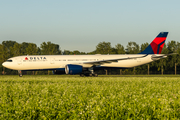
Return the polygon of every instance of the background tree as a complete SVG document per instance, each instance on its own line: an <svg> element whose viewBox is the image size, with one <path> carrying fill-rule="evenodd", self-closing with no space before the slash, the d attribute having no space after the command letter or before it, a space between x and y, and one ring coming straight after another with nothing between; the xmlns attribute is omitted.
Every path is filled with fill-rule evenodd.
<svg viewBox="0 0 180 120"><path fill-rule="evenodd" d="M128 42L127 49L126 49L128 54L136 54L140 52L139 45L135 42Z"/></svg>
<svg viewBox="0 0 180 120"><path fill-rule="evenodd" d="M72 52L74 55L82 55L87 54L85 52L81 52L77 50L76 50Z"/></svg>
<svg viewBox="0 0 180 120"><path fill-rule="evenodd" d="M0 74L3 73L1 74L5 74L5 67L1 66L3 65L1 64L7 60L9 56L8 51L6 47L4 45L0 44L0 67L1 71L0 69L1 73Z"/></svg>
<svg viewBox="0 0 180 120"><path fill-rule="evenodd" d="M168 44L167 50L168 48L168 52L166 53L176 53L178 48L177 47L176 41L172 41L168 42L167 46ZM168 62L170 66L171 67L175 65L173 64L177 62L177 55L171 55L173 56L168 56L168 59L172 59Z"/></svg>
<svg viewBox="0 0 180 120"><path fill-rule="evenodd" d="M176 56L177 58L176 65L179 66L180 64L180 43L178 41L177 44L177 49L176 54L177 52ZM180 67L177 67L177 71L180 71Z"/></svg>
<svg viewBox="0 0 180 120"><path fill-rule="evenodd" d="M23 42L21 45L22 45L22 55L26 55L27 53L26 54L26 49L29 45L30 43Z"/></svg>
<svg viewBox="0 0 180 120"><path fill-rule="evenodd" d="M8 50L7 49L4 45L0 44L0 63L1 63L7 60L9 56L8 54Z"/></svg>
<svg viewBox="0 0 180 120"><path fill-rule="evenodd" d="M63 53L63 55L72 55L73 54L72 51L66 50L64 50Z"/></svg>
<svg viewBox="0 0 180 120"><path fill-rule="evenodd" d="M74 55L81 55L81 53L77 50L76 50L72 52Z"/></svg>
<svg viewBox="0 0 180 120"><path fill-rule="evenodd" d="M169 70L173 71L176 63L177 63L179 59L179 55L177 54L169 56L167 57L169 58L165 59L168 67L168 71ZM168 48L168 52L166 53L177 53L178 49L179 46L177 42L172 40L173 41L169 41L167 45L168 45L167 50Z"/></svg>
<svg viewBox="0 0 180 120"><path fill-rule="evenodd" d="M150 44L146 42L146 43L141 44L141 48L140 52L144 51L149 45Z"/></svg>
<svg viewBox="0 0 180 120"><path fill-rule="evenodd" d="M125 54L125 50L123 46L124 45L118 44L115 46L116 52L118 54Z"/></svg>
<svg viewBox="0 0 180 120"><path fill-rule="evenodd" d="M9 58L13 56L13 52L11 48L13 47L15 43L18 43L16 41L12 41L8 40L10 41L3 41L2 44L5 49L7 54L7 58Z"/></svg>
<svg viewBox="0 0 180 120"><path fill-rule="evenodd" d="M26 54L29 55L38 55L38 49L37 45L33 43L29 43L26 49Z"/></svg>
<svg viewBox="0 0 180 120"><path fill-rule="evenodd" d="M117 54L117 51L115 47L112 47L111 50L111 54Z"/></svg>
<svg viewBox="0 0 180 120"><path fill-rule="evenodd" d="M96 47L96 54L111 54L111 43L109 42L100 42Z"/></svg>
<svg viewBox="0 0 180 120"><path fill-rule="evenodd" d="M88 55L92 55L97 53L95 49L94 51L87 53Z"/></svg>
<svg viewBox="0 0 180 120"><path fill-rule="evenodd" d="M10 47L10 48L12 52L13 57L14 56L18 56L23 55L23 53L22 44L16 43L15 43L13 47Z"/></svg>
<svg viewBox="0 0 180 120"><path fill-rule="evenodd" d="M61 54L61 52L59 46L59 45L49 42L45 43L47 42L43 42L40 46L41 50L41 54L44 55L56 55Z"/></svg>
<svg viewBox="0 0 180 120"><path fill-rule="evenodd" d="M0 47L0 58L1 64L0 62L0 67L2 71L2 73L7 74L5 73L9 74L13 74L17 72L15 71L13 71L6 68L2 66L2 62L6 61L8 58L13 57L13 50L12 49L15 43L18 43L14 41L9 41L11 40L7 41L3 41Z"/></svg>

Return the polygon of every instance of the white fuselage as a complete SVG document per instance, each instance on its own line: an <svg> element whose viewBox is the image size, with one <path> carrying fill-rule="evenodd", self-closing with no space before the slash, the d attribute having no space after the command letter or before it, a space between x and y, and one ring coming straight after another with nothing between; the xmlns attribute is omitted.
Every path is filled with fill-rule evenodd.
<svg viewBox="0 0 180 120"><path fill-rule="evenodd" d="M144 57L143 58L144 54L127 54L123 55L35 55L21 56L13 57L7 60L13 60L9 62L9 61L4 62L2 65L10 69L17 70L44 70L44 69L48 70L61 68L65 68L65 66L69 64L80 65L84 67L82 68L88 68L92 67L92 64L86 64L86 62L100 61L112 59L118 59L132 57L142 57L140 58L136 58L124 60L118 60L118 62L104 63L98 66L107 67L112 67L125 68L129 68L141 65L152 62L153 60L150 58L154 55L148 55ZM161 55L163 54L153 54L157 56Z"/></svg>

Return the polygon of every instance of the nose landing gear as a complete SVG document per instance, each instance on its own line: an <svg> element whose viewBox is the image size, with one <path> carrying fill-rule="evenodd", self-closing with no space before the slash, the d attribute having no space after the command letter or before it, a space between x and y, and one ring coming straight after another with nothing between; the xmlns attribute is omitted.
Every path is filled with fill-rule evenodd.
<svg viewBox="0 0 180 120"><path fill-rule="evenodd" d="M19 77L20 77L24 76L22 75L22 71L20 70L18 70Z"/></svg>

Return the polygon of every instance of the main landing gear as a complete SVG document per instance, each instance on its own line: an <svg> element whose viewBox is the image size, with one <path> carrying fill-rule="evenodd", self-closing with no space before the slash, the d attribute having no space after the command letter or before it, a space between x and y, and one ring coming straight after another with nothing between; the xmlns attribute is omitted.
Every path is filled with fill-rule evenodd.
<svg viewBox="0 0 180 120"><path fill-rule="evenodd" d="M93 68L89 68L88 70L84 71L82 71L84 72L79 75L82 77L87 76L91 77L95 76L93 77L98 77L98 74L96 72L95 74Z"/></svg>
<svg viewBox="0 0 180 120"><path fill-rule="evenodd" d="M95 76L93 77L98 77L98 74L97 73L93 74L89 73L83 74L85 73L81 73L80 76L83 77L85 76L89 77L87 76L91 77Z"/></svg>
<svg viewBox="0 0 180 120"><path fill-rule="evenodd" d="M19 77L20 77L24 76L22 75L22 71L20 70L18 70Z"/></svg>

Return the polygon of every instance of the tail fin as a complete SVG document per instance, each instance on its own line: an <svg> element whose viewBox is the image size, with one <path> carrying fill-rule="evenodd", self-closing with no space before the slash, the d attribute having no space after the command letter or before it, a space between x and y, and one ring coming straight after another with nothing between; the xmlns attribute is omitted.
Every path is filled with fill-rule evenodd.
<svg viewBox="0 0 180 120"><path fill-rule="evenodd" d="M140 53L138 54L161 54L162 49L164 45L166 38L168 34L168 32L160 32L158 36L154 39L146 49Z"/></svg>

